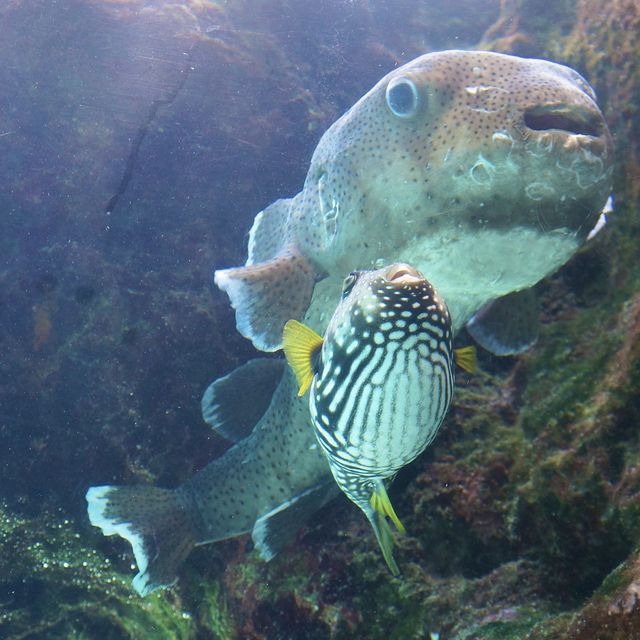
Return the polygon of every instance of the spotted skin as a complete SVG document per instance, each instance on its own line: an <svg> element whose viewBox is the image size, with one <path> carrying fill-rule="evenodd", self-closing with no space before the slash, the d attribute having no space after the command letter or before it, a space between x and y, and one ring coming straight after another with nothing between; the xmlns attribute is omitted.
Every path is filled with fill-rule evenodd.
<svg viewBox="0 0 640 640"><path fill-rule="evenodd" d="M279 200L257 216L250 236L247 266L265 265L264 280L287 281L291 288L323 278L332 278L334 291L346 273L403 260L426 274L447 301L455 324L461 325L490 300L531 286L563 264L586 239L610 193L613 155L611 138L590 85L574 70L551 62L477 51L446 51L424 55L385 76L323 135L314 153L302 191L291 200ZM217 271L216 282L228 293L236 310L238 330L262 350L279 349L281 332L261 326L267 317L282 324L290 317L301 319L311 303L269 296L261 306L259 291L246 292L233 281L242 277L244 268ZM389 107L394 88L415 88L415 108L408 117L400 117ZM299 253L315 275L292 274L269 262L282 252Z"/></svg>
<svg viewBox="0 0 640 640"><path fill-rule="evenodd" d="M214 461L184 485L193 497L202 516L204 527L199 543L235 536L251 530L257 517L271 510L297 494L300 486L309 487L327 480L325 465L304 465L306 451L301 450L302 442L316 454L313 439L308 438L309 430L304 407L295 399L294 382L286 371L283 382L277 390L269 411L250 436L237 444L222 457ZM298 417L291 429L282 429L288 417L292 413Z"/></svg>
<svg viewBox="0 0 640 640"><path fill-rule="evenodd" d="M449 305L454 332L490 300L530 286L562 265L584 242L610 192L613 155L611 138L590 86L577 73L561 65L486 52L448 51L424 55L385 76L323 135L313 155L302 191L291 199L276 201L257 216L250 234L246 267L216 272L216 281L229 295L236 312L238 330L262 350L278 350L285 320L298 317L322 335L334 310L345 273L403 261L425 273ZM334 481L309 425L309 409L298 397L292 374L286 371L266 413L252 433L178 489L188 518L174 518L184 538L200 544L252 531L257 521L266 529L289 509L292 498ZM136 525L135 509L123 505L114 486L88 493L90 520L108 534L117 533L135 543L144 535L151 545L166 518L166 508L145 514L145 524ZM414 85L420 97L412 117L399 116L389 107L388 92L393 100L392 82ZM135 579L142 595L167 584L180 563L157 570L152 560ZM111 497L120 509L111 509ZM261 551L266 559L274 553Z"/></svg>
<svg viewBox="0 0 640 640"><path fill-rule="evenodd" d="M484 208L488 226L499 228L517 223L538 229L538 211L544 210L548 227L565 227L587 233L596 220L610 189L610 140L590 87L576 72L552 63L485 52L457 52L430 53L387 75L323 136L313 157L299 206L291 209L303 253L317 261L326 272L343 274L349 267L371 261L369 247L376 241L399 251L419 230L430 234L452 221L474 224ZM397 78L406 78L417 85L422 100L415 115L403 121L393 115L385 99L385 88ZM533 119L529 113L546 108L548 113L573 114L574 123L566 116L565 125L597 135L572 136L565 131L528 128L527 123L544 126L544 118ZM558 204L559 193L587 204L590 194L598 194L601 202L586 213L577 202ZM548 124L563 124L558 116Z"/></svg>
<svg viewBox="0 0 640 640"><path fill-rule="evenodd" d="M107 535L119 534L132 544L139 571L132 584L141 596L175 583L180 565L194 546L228 538L252 531L257 550L264 559L269 560L280 550L281 540L274 546L269 529L286 526L292 534L308 515L339 493L310 428L308 408L296 396L296 385L291 373L286 369L267 412L248 436L175 490L164 490L149 486L127 487L109 486L91 487L87 493L89 520ZM308 501L308 507L296 512L294 523L283 521L281 517L302 501Z"/></svg>
<svg viewBox="0 0 640 640"><path fill-rule="evenodd" d="M423 276L406 265L393 265L376 271L354 273L347 281L342 300L327 327L318 369L311 386L309 406L318 441L327 456L332 473L343 492L363 511L376 527L371 500L380 482L390 478L420 454L434 438L450 404L452 394L454 365L451 322L446 305Z"/></svg>

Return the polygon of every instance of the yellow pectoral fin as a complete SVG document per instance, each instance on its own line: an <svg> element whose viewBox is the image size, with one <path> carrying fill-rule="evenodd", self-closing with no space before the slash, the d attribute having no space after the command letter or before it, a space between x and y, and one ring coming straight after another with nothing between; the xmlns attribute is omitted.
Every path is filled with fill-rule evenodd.
<svg viewBox="0 0 640 640"><path fill-rule="evenodd" d="M296 377L299 387L298 396L302 396L308 389L313 379L314 375L312 363L314 354L322 347L323 341L322 337L304 324L292 319L285 324L283 334L283 348L287 362L291 367Z"/></svg>
<svg viewBox="0 0 640 640"><path fill-rule="evenodd" d="M396 527L398 531L405 533L405 528L400 521L394 510L382 481L380 481L370 499L373 509L383 515L389 517Z"/></svg>
<svg viewBox="0 0 640 640"><path fill-rule="evenodd" d="M473 345L453 350L454 351L455 360L458 366L469 373L475 373L477 369L477 356L476 349Z"/></svg>

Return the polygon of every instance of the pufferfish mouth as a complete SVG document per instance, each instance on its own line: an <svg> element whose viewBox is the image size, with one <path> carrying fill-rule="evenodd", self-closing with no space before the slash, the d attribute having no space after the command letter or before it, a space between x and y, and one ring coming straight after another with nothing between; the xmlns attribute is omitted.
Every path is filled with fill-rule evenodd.
<svg viewBox="0 0 640 640"><path fill-rule="evenodd" d="M581 135L597 137L603 133L603 125L601 116L597 113L578 106L562 104L553 104L551 105L537 105L526 110L524 114L524 123L530 129L536 131L547 131L551 130L564 132L574 135Z"/></svg>
<svg viewBox="0 0 640 640"><path fill-rule="evenodd" d="M389 282L393 282L397 284L409 284L423 281L424 277L419 272L409 265L403 264L396 264L389 267L386 277Z"/></svg>

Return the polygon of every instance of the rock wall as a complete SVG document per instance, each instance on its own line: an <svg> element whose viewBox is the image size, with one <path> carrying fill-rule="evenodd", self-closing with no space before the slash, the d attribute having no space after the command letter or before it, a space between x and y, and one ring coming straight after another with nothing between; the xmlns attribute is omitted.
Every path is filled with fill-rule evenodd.
<svg viewBox="0 0 640 640"><path fill-rule="evenodd" d="M0 635L9 638L385 638L390 637L612 639L640 638L638 532L640 528L640 362L639 171L640 15L633 0L526 1L371 4L360 2L159 2L109 1L50 3L8 2L0 10L0 48L4 60L0 98L0 207L0 444L2 448L0 498ZM236 335L226 299L210 288L211 268L239 263L244 257L245 236L256 212L276 198L299 190L312 149L324 129L388 69L428 49L478 46L565 62L585 74L597 90L616 142L615 209L607 226L572 262L539 287L543 302L543 331L536 349L518 358L498 360L481 354L481 373L460 378L453 409L437 442L395 481L393 500L409 531L398 546L403 580L388 578L362 517L342 500L323 509L288 552L267 565L258 561L241 538L196 550L175 589L141 600L130 591L131 555L125 542L102 538L85 520L83 493L90 483L150 481L173 486L228 447L201 424L198 399L207 382L252 355L248 344Z"/></svg>

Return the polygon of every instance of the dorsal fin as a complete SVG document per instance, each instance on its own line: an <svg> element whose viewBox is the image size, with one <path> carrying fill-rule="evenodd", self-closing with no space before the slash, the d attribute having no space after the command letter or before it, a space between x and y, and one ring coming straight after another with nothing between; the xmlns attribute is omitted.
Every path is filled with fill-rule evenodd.
<svg viewBox="0 0 640 640"><path fill-rule="evenodd" d="M256 358L237 368L227 375L219 378L209 385L202 398L201 405L203 419L218 433L231 441L236 442L248 436L266 411L284 370L284 360L280 358Z"/></svg>

